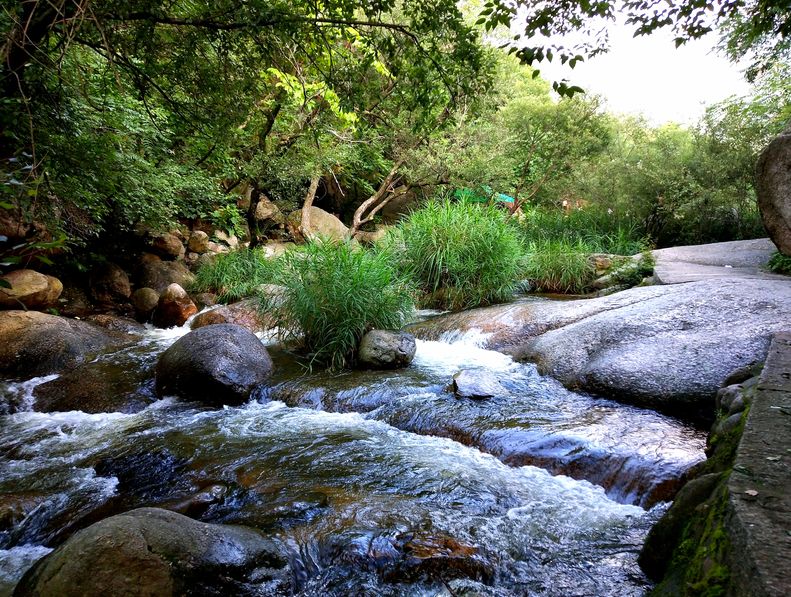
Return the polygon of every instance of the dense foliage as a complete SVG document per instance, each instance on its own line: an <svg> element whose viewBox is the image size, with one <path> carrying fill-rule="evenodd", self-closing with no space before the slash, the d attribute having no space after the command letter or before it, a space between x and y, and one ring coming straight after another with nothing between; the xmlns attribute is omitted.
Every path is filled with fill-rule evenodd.
<svg viewBox="0 0 791 597"><path fill-rule="evenodd" d="M399 225L398 231L403 244L401 257L406 269L418 282L424 294L423 303L427 306L455 309L475 307L505 300L511 296L518 280L523 250L515 224L505 211L495 207L463 202L446 201L432 201L413 213Z"/></svg>

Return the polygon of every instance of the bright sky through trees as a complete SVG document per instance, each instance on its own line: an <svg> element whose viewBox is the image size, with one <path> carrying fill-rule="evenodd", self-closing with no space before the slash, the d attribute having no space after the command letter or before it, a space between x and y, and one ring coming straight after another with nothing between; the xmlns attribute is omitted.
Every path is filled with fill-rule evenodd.
<svg viewBox="0 0 791 597"><path fill-rule="evenodd" d="M591 93L598 93L606 98L608 108L614 112L645 115L653 125L673 121L685 124L694 123L703 113L704 107L730 96L746 94L750 88L739 68L713 49L717 41L716 34L690 41L677 49L672 41L673 35L670 30L659 30L648 36L632 37L632 28L620 23L610 23L611 50L580 64L573 70L556 62L540 64L542 76L550 80L567 78Z"/></svg>

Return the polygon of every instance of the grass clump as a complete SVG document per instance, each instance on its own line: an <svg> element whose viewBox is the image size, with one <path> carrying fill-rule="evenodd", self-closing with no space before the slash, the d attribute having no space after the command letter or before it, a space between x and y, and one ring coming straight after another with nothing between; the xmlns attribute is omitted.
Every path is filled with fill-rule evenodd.
<svg viewBox="0 0 791 597"><path fill-rule="evenodd" d="M633 218L619 210L608 210L598 207L590 206L583 209L574 209L567 213L559 209L541 207L527 208L521 221L525 236L532 242L564 241L571 246L582 242L591 253L603 253L628 256L637 254L649 248L650 243L645 236L641 234L639 225Z"/></svg>
<svg viewBox="0 0 791 597"><path fill-rule="evenodd" d="M494 303L509 299L515 288L520 271L523 248L517 228L506 213L496 207L462 202L455 202L446 199L432 201L413 213L398 226L403 244L401 251L402 263L405 269L418 283L423 294L422 305L456 310Z"/></svg>
<svg viewBox="0 0 791 597"><path fill-rule="evenodd" d="M361 337L371 329L398 329L408 320L414 309L414 290L408 279L398 271L393 255L386 249L370 251L354 246L349 242L334 242L325 240L308 244L283 256L278 283L285 287L282 297L277 301L262 296L262 308L274 317L281 338L294 340L311 356L311 365L318 363L332 370L338 370L352 365Z"/></svg>
<svg viewBox="0 0 791 597"><path fill-rule="evenodd" d="M191 286L191 290L195 292L212 292L217 294L218 301L225 303L256 295L258 286L273 282L278 276L280 265L279 260L266 258L263 248L250 249L244 248L217 256L213 261L200 266L196 273L195 279Z"/></svg>
<svg viewBox="0 0 791 597"><path fill-rule="evenodd" d="M774 273L786 275L791 275L791 257L783 254L779 252L775 252L770 259L767 265L768 269Z"/></svg>
<svg viewBox="0 0 791 597"><path fill-rule="evenodd" d="M588 244L581 240L574 242L562 239L557 240L534 241L529 244L528 253L525 260L524 275L529 281L532 287L537 291L557 293L581 293L593 281L595 274L595 268L588 256L594 252Z"/></svg>

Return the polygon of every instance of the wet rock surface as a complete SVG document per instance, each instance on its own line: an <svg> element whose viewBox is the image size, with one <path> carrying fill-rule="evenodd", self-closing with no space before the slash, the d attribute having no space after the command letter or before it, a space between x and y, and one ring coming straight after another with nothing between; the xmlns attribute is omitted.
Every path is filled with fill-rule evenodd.
<svg viewBox="0 0 791 597"><path fill-rule="evenodd" d="M176 395L189 400L199 400L213 405L238 404L247 400L252 390L266 382L272 372L272 361L260 340L247 329L233 324L217 324L203 327L182 337L162 354L156 368L156 386L158 395Z"/></svg>
<svg viewBox="0 0 791 597"><path fill-rule="evenodd" d="M191 316L196 314L198 310L186 291L180 285L173 283L166 288L159 297L157 305L153 313L152 318L154 325L164 328L183 325Z"/></svg>
<svg viewBox="0 0 791 597"><path fill-rule="evenodd" d="M408 367L414 358L416 347L414 335L405 332L382 330L371 330L364 335L360 342L358 350L358 359L361 366L376 369L390 369Z"/></svg>
<svg viewBox="0 0 791 597"><path fill-rule="evenodd" d="M95 325L77 320L37 312L23 311L2 311L0 315L0 371L8 375L25 376L29 377L67 371L97 354L122 345L133 339L126 334L114 333Z"/></svg>
<svg viewBox="0 0 791 597"><path fill-rule="evenodd" d="M772 334L783 329L791 319L791 281L777 279L765 280L736 278L704 280L690 283L637 288L600 298L564 302L531 300L444 316L410 327L418 338L436 339L457 329L476 330L486 337L485 345L536 363L541 373L553 376L569 386L633 404L653 408L691 420L707 422L713 421L715 393L730 372L762 361L765 357Z"/></svg>
<svg viewBox="0 0 791 597"><path fill-rule="evenodd" d="M463 370L453 376L453 380L451 386L452 390L457 397L465 398L484 399L500 395L507 394L507 390L500 384L496 376L486 371Z"/></svg>
<svg viewBox="0 0 791 597"><path fill-rule="evenodd" d="M270 328L272 324L272 319L260 311L258 298L244 300L207 311L196 316L191 323L191 329L195 330L209 325L220 324L224 323L238 325L254 333Z"/></svg>
<svg viewBox="0 0 791 597"><path fill-rule="evenodd" d="M37 563L18 584L13 595L60 595L64 596L107 595L247 594L251 591L246 586L252 573L263 572L284 589L289 587L287 564L278 545L251 529L207 524L195 521L179 514L154 508L143 508L103 520L75 534L63 545Z"/></svg>

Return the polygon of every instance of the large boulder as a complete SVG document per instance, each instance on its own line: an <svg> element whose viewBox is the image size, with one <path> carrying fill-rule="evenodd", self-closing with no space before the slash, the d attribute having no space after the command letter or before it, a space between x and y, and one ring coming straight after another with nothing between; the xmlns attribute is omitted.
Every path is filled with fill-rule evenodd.
<svg viewBox="0 0 791 597"><path fill-rule="evenodd" d="M194 318L191 323L191 329L195 330L205 326L224 323L238 325L255 333L272 327L271 319L259 310L259 300L255 298L247 299L225 306L221 306L203 313Z"/></svg>
<svg viewBox="0 0 791 597"><path fill-rule="evenodd" d="M343 240L347 238L348 234L348 229L338 218L327 212L313 205L310 209L310 217L309 234L335 240ZM286 224L289 232L295 240L301 241L305 240L300 230L302 217L302 210L297 210L289 214Z"/></svg>
<svg viewBox="0 0 791 597"><path fill-rule="evenodd" d="M39 312L25 311L2 311L0 315L0 372L23 377L41 376L60 372L72 368L97 354L118 346L131 339L126 335L112 332L93 324Z"/></svg>
<svg viewBox="0 0 791 597"><path fill-rule="evenodd" d="M209 236L206 232L199 230L194 230L189 238L188 245L189 251L199 254L202 254L207 252L209 248L209 244L210 240Z"/></svg>
<svg viewBox="0 0 791 597"><path fill-rule="evenodd" d="M255 530L243 527L202 523L177 513L155 508L141 508L102 520L73 535L69 540L37 563L22 578L13 594L18 597L35 596L79 597L111 595L115 596L228 595L243 593L250 574L255 574L258 585L264 582L287 592L289 588L287 563L276 543L265 538Z"/></svg>
<svg viewBox="0 0 791 597"><path fill-rule="evenodd" d="M156 367L156 390L159 395L175 395L191 400L196 400L219 406L227 404L240 404L248 398L253 389L265 382L271 374L273 365L266 348L254 334L243 327L231 324L209 325L193 331L179 339L161 355Z"/></svg>
<svg viewBox="0 0 791 597"><path fill-rule="evenodd" d="M439 339L445 332L472 330L486 337L485 347L506 352L518 359L536 362L540 372L561 380L566 386L585 390L610 398L671 413L686 419L710 421L714 416L716 391L731 372L765 359L772 334L787 328L791 317L791 282L781 278L769 279L717 278L686 283L634 288L606 297L572 301L546 301L534 300L471 310L439 317L409 328L420 339Z"/></svg>
<svg viewBox="0 0 791 597"><path fill-rule="evenodd" d="M371 330L365 334L361 340L358 350L358 362L365 367L377 369L384 369L401 368L409 366L414 358L416 350L416 344L415 337L410 333L385 330Z"/></svg>
<svg viewBox="0 0 791 597"><path fill-rule="evenodd" d="M185 290L177 284L173 283L166 288L159 298L157 306L153 313L153 322L155 326L165 328L184 325L187 319L198 312L197 308Z"/></svg>
<svg viewBox="0 0 791 597"><path fill-rule="evenodd" d="M786 130L774 139L770 143L759 156L756 166L756 189L758 204L764 225L774 243L783 254L791 256L791 125Z"/></svg>
<svg viewBox="0 0 791 597"><path fill-rule="evenodd" d="M91 273L89 281L90 294L94 301L101 304L112 304L118 302L124 302L128 300L131 294L131 287L129 279L125 271L119 266L110 262L106 262L96 267Z"/></svg>
<svg viewBox="0 0 791 597"><path fill-rule="evenodd" d="M263 224L267 222L277 225L283 224L285 221L285 217L276 205L266 197L262 197L258 202L254 213L255 220L260 224Z"/></svg>
<svg viewBox="0 0 791 597"><path fill-rule="evenodd" d="M9 309L18 309L22 307L35 310L41 310L54 306L63 290L63 285L57 278L28 269L23 269L10 272L0 278L10 285L10 289L0 284L0 308Z"/></svg>
<svg viewBox="0 0 791 597"><path fill-rule="evenodd" d="M714 400L719 387L732 371L763 360L766 355L773 331L781 331L791 320L791 283L781 280L735 280L715 279L677 285L631 289L629 305L612 298L607 310L554 330L549 331L526 343L521 356L537 363L540 371L558 378L567 385L694 420L711 421L714 415ZM608 301L609 297L594 300Z"/></svg>
<svg viewBox="0 0 791 597"><path fill-rule="evenodd" d="M158 292L151 288L144 287L138 289L132 294L131 299L135 311L135 315L137 319L144 322L149 320L154 311L158 305L160 296Z"/></svg>
<svg viewBox="0 0 791 597"><path fill-rule="evenodd" d="M183 257L185 253L185 248L180 239L174 234L168 233L154 237L151 243L151 249L158 255L164 259L171 260L175 260Z"/></svg>
<svg viewBox="0 0 791 597"><path fill-rule="evenodd" d="M138 267L136 281L139 288L147 287L152 289L161 294L169 285L175 283L185 288L189 287L195 277L181 261L163 261L155 255L145 254L141 259Z"/></svg>

